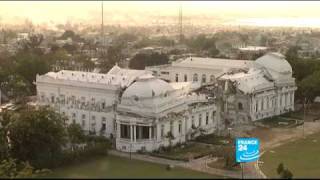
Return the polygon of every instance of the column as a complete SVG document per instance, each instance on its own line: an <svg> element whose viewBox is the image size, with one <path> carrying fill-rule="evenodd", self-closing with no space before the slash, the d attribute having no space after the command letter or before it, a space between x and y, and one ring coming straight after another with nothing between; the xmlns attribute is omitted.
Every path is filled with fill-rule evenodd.
<svg viewBox="0 0 320 180"><path fill-rule="evenodd" d="M136 142L136 127L138 126L134 125L133 128L133 137L134 135L133 139L134 137L134 142Z"/></svg>
<svg viewBox="0 0 320 180"><path fill-rule="evenodd" d="M120 123L118 123L116 124L117 128L117 138L120 138L121 128L120 127ZM89 124L89 126L90 126L90 125Z"/></svg>
<svg viewBox="0 0 320 180"><path fill-rule="evenodd" d="M152 126L149 126L149 140L153 139L152 138L151 136L152 136L151 130L152 132Z"/></svg>
<svg viewBox="0 0 320 180"><path fill-rule="evenodd" d="M292 92L292 103L291 103L293 107L294 105L294 92Z"/></svg>
<svg viewBox="0 0 320 180"><path fill-rule="evenodd" d="M134 125L130 125L130 140L132 143L133 139L133 127L132 126Z"/></svg>

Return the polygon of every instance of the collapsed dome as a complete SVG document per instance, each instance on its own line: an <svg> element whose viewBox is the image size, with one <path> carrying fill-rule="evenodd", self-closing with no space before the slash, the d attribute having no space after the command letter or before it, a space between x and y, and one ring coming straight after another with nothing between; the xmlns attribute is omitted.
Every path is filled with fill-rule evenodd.
<svg viewBox="0 0 320 180"><path fill-rule="evenodd" d="M151 98L155 96L159 96L159 95L167 93L174 90L172 86L168 83L163 80L155 78L154 76L150 75L145 75L140 77L139 77L136 82L135 82L127 88L124 92L122 97L125 98L129 98L134 96L140 98Z"/></svg>
<svg viewBox="0 0 320 180"><path fill-rule="evenodd" d="M269 53L259 58L255 61L257 64L275 72L283 74L292 74L292 68L291 66L282 54L278 53Z"/></svg>

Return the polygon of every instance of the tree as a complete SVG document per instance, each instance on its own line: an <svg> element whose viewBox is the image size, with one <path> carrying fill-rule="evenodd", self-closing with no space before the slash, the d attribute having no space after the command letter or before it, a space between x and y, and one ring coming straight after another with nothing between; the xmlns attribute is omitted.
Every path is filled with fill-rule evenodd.
<svg viewBox="0 0 320 180"><path fill-rule="evenodd" d="M35 170L28 162L23 162L19 163L16 159L9 158L8 160L2 160L0 163L0 178L28 178L33 177L37 175L41 175L50 172L50 170L46 169L39 170Z"/></svg>
<svg viewBox="0 0 320 180"><path fill-rule="evenodd" d="M224 153L223 156L225 160L225 167L230 169L234 167L236 165L235 154L235 147L233 146L227 146L229 147L225 147L223 153Z"/></svg>
<svg viewBox="0 0 320 180"><path fill-rule="evenodd" d="M30 85L24 78L19 75L9 75L7 81L7 86L5 87L4 88L9 96L14 99L15 102L24 102L26 96L30 94Z"/></svg>
<svg viewBox="0 0 320 180"><path fill-rule="evenodd" d="M169 60L168 56L166 54L152 53L151 55L145 54L138 54L133 57L130 61L129 63L129 67L133 69L145 69L146 66L150 66L157 65L167 64Z"/></svg>
<svg viewBox="0 0 320 180"><path fill-rule="evenodd" d="M298 90L297 94L301 96L301 97L305 97L307 101L307 103L310 102L312 102L316 96L318 96L320 93L320 70L316 72L315 72L312 74L303 79L302 81L298 82Z"/></svg>
<svg viewBox="0 0 320 180"><path fill-rule="evenodd" d="M19 43L22 49L22 52L27 52L39 55L42 55L43 53L41 49L40 50L40 45L42 42L44 38L42 34L34 34L29 36L29 39L19 41Z"/></svg>
<svg viewBox="0 0 320 180"><path fill-rule="evenodd" d="M75 53L79 47L78 45L74 44L64 44L63 46L63 50L64 49L70 54L75 54Z"/></svg>
<svg viewBox="0 0 320 180"><path fill-rule="evenodd" d="M208 52L210 57L215 57L219 54L219 50L214 46L210 48L209 48Z"/></svg>
<svg viewBox="0 0 320 180"><path fill-rule="evenodd" d="M279 175L284 171L284 167L283 163L280 163L277 168L277 172Z"/></svg>
<svg viewBox="0 0 320 180"><path fill-rule="evenodd" d="M78 124L73 123L71 124L67 127L67 129L69 140L74 150L75 143L76 144L86 141L85 140L85 136L80 125Z"/></svg>
<svg viewBox="0 0 320 180"><path fill-rule="evenodd" d="M105 54L102 58L101 67L102 72L108 72L114 65L120 61L123 57L121 53L121 46L110 46L108 49L106 57Z"/></svg>
<svg viewBox="0 0 320 180"><path fill-rule="evenodd" d="M284 171L282 172L280 177L283 179L292 179L293 177L293 175L291 171L287 169L284 169L286 170L282 170Z"/></svg>
<svg viewBox="0 0 320 180"><path fill-rule="evenodd" d="M75 33L75 32L71 30L67 30L58 38L60 39L67 40L65 39L71 38L73 42L74 41L80 41L82 40L80 36Z"/></svg>
<svg viewBox="0 0 320 180"><path fill-rule="evenodd" d="M37 167L43 167L47 165L47 163L53 160L56 154L60 153L62 147L66 141L66 133L64 127L64 123L65 119L60 115L47 107L42 107L38 109L39 110L30 108L21 110L16 116L10 123L8 127L10 143L10 147L9 152L12 157L24 161L28 161L32 164Z"/></svg>

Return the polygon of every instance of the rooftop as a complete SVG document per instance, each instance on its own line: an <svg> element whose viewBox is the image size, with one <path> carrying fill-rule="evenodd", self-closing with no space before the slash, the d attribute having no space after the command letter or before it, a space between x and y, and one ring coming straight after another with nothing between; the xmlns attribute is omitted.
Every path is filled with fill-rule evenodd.
<svg viewBox="0 0 320 180"><path fill-rule="evenodd" d="M259 89L261 89L264 87L271 87L273 86L273 82L270 81L266 78L262 69L250 69L247 73L243 72L233 74L229 75L225 75L220 78L223 79L228 79L233 82L236 82L237 84L238 89L245 93L251 93Z"/></svg>
<svg viewBox="0 0 320 180"><path fill-rule="evenodd" d="M100 84L115 85L119 85L122 87L128 87L133 81L139 77L147 74L151 74L147 72L149 71L141 70L135 70L123 69L115 65L107 74L88 72L74 71L64 70L57 72L49 72L42 76L45 76L60 80L65 80L83 82L96 83Z"/></svg>
<svg viewBox="0 0 320 180"><path fill-rule="evenodd" d="M259 46L246 46L248 47L239 48L239 50L246 51L254 51L267 50L268 48L269 47Z"/></svg>
<svg viewBox="0 0 320 180"><path fill-rule="evenodd" d="M194 67L198 68L215 69L225 69L242 68L246 68L251 67L251 66L254 62L255 61L243 60L227 59L215 58L211 58L193 57L187 57L189 58L182 59L172 63L172 66L179 67Z"/></svg>

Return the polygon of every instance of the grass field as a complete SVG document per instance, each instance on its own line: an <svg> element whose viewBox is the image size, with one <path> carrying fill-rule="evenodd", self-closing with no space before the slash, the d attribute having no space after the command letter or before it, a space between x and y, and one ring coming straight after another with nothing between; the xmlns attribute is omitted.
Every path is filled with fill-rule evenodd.
<svg viewBox="0 0 320 180"><path fill-rule="evenodd" d="M260 166L264 173L269 177L273 178L277 178L276 169L279 163L283 162L285 167L287 167L293 174L295 178L320 178L320 132L309 136L304 139L302 139L292 142L286 144L266 152L261 158L264 163Z"/></svg>
<svg viewBox="0 0 320 180"><path fill-rule="evenodd" d="M184 147L174 147L169 151L158 153L154 153L151 155L159 156L163 158L178 160L188 161L190 157L191 158L199 158L199 157L207 155L213 152L215 149L216 148L211 145L209 145L192 142L187 145L184 145Z"/></svg>
<svg viewBox="0 0 320 180"><path fill-rule="evenodd" d="M63 167L55 170L50 174L45 177L48 178L218 178L220 177L190 170L181 168L175 167L171 170L166 170L166 166L142 161L128 159L109 155L110 156L95 159L79 164L71 166Z"/></svg>

